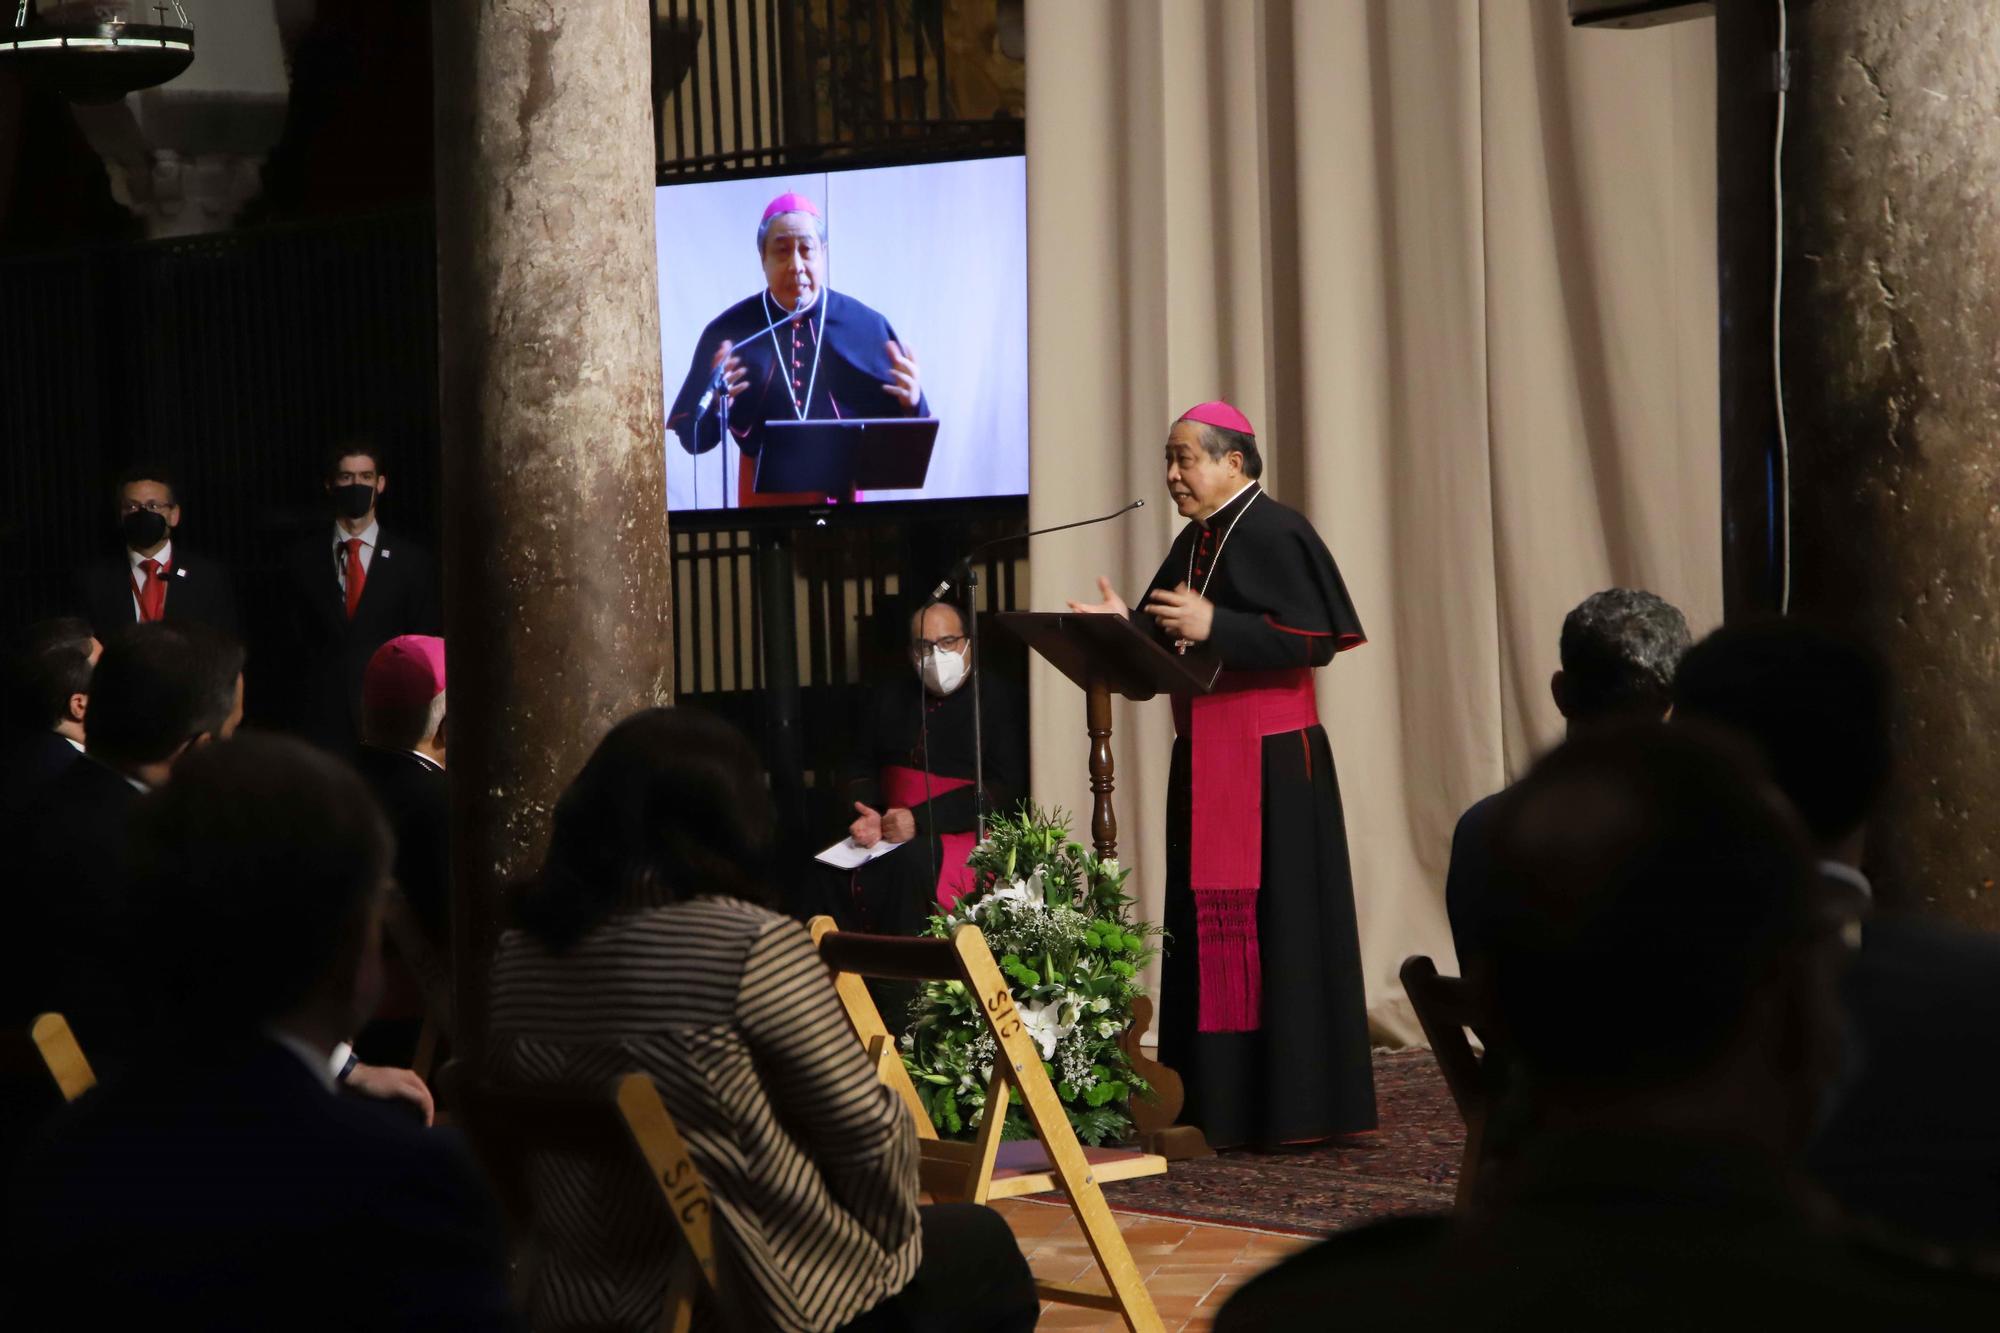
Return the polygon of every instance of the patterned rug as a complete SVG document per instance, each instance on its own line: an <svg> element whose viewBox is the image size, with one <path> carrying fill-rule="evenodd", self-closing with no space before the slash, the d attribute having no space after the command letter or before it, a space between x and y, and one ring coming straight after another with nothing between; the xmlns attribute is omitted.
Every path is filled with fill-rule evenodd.
<svg viewBox="0 0 2000 1333"><path fill-rule="evenodd" d="M1463 1143L1463 1126L1431 1054L1423 1049L1375 1053L1375 1071L1380 1127L1374 1136L1266 1154L1232 1149L1210 1158L1174 1163L1166 1175L1105 1185L1106 1200L1118 1211L1316 1236L1389 1215L1450 1210ZM1060 1202L1058 1196L1039 1196L1043 1201Z"/></svg>

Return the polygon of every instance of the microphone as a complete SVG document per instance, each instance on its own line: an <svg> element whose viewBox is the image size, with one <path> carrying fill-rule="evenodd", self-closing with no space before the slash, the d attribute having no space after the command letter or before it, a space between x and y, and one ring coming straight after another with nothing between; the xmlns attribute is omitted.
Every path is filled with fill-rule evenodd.
<svg viewBox="0 0 2000 1333"><path fill-rule="evenodd" d="M945 579L933 590L930 601L940 600L952 587L962 570L968 568L975 557L986 550L1011 542L1085 526L1089 526L1110 521L1130 512L1145 507L1144 499L1136 499L1130 503L1111 513L1101 516L1003 536L975 545L952 566Z"/></svg>
<svg viewBox="0 0 2000 1333"><path fill-rule="evenodd" d="M796 318L811 306L814 293L802 292L795 307L761 329L732 344L732 352ZM706 390L698 401L695 422L697 428L705 418L717 394L725 388L727 356L714 369Z"/></svg>

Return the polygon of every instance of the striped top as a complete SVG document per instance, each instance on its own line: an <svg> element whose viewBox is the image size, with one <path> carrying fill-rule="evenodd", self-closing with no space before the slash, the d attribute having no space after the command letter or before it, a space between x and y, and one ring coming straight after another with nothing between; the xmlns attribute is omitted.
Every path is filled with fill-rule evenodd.
<svg viewBox="0 0 2000 1333"><path fill-rule="evenodd" d="M827 972L800 924L737 899L711 897L614 916L557 956L519 929L502 936L492 977L492 1076L529 1087L594 1088L635 1069L652 1076L715 1200L722 1298L745 1327L808 1331L834 1329L904 1288L919 1263L917 1144L909 1114L876 1074L847 1022ZM649 1181L625 1157L603 1160L554 1151L527 1164L544 1247L527 1296L537 1329L656 1327L678 1241Z"/></svg>

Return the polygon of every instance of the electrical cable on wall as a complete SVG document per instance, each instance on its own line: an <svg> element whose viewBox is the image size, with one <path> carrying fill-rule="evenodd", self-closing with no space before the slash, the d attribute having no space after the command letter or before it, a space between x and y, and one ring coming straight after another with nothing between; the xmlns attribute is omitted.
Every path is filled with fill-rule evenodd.
<svg viewBox="0 0 2000 1333"><path fill-rule="evenodd" d="M1790 465L1784 389L1781 331L1784 249L1784 226L1782 166L1790 76L1787 0L1776 0L1778 16L1778 41L1774 64L1777 104L1772 170L1774 201L1774 270L1771 319L1773 388L1775 402L1778 444L1778 491L1780 535L1780 582L1778 608L1780 615L1789 613L1792 577Z"/></svg>

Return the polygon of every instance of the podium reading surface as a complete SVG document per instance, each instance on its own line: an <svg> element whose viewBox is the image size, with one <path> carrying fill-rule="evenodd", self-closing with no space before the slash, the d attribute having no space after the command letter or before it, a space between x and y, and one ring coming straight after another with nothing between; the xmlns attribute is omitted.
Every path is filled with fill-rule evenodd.
<svg viewBox="0 0 2000 1333"><path fill-rule="evenodd" d="M1127 617L1105 614L1012 612L996 614L992 620L1018 637L1087 693L1099 687L1132 701L1144 701L1163 693L1210 693L1221 670L1219 659L1199 645L1185 656L1169 650Z"/></svg>
<svg viewBox="0 0 2000 1333"><path fill-rule="evenodd" d="M909 490L923 487L940 423L936 418L818 419L802 421L775 420L765 423L764 444L758 456L753 490L758 493L813 493L840 497L856 490Z"/></svg>

